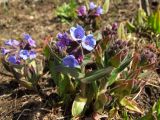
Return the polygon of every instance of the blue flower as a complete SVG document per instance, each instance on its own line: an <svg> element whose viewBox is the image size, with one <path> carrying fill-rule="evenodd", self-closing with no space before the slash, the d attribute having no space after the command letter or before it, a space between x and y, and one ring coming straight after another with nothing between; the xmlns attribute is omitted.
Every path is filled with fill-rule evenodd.
<svg viewBox="0 0 160 120"><path fill-rule="evenodd" d="M5 40L5 45L12 46L17 46L21 43L19 41L15 40L7 40L6 42Z"/></svg>
<svg viewBox="0 0 160 120"><path fill-rule="evenodd" d="M60 48L61 49L62 49L69 45L71 41L67 34L68 33L61 34L63 33L58 33L57 37L59 41L55 44Z"/></svg>
<svg viewBox="0 0 160 120"><path fill-rule="evenodd" d="M17 64L17 59L15 55L10 56L8 58L8 62L12 63L13 64Z"/></svg>
<svg viewBox="0 0 160 120"><path fill-rule="evenodd" d="M94 2L90 2L89 5L90 9L92 10L96 8L97 7L95 3L94 5Z"/></svg>
<svg viewBox="0 0 160 120"><path fill-rule="evenodd" d="M29 51L27 50L20 50L19 54L20 58L21 58L25 60L27 60L29 57Z"/></svg>
<svg viewBox="0 0 160 120"><path fill-rule="evenodd" d="M103 10L101 6L98 6L96 10L96 11L95 15L98 16L100 16L103 12Z"/></svg>
<svg viewBox="0 0 160 120"><path fill-rule="evenodd" d="M36 52L34 51L30 51L29 54L29 58L32 59L36 58Z"/></svg>
<svg viewBox="0 0 160 120"><path fill-rule="evenodd" d="M1 48L1 52L4 56L5 55L10 52L10 50L3 48Z"/></svg>
<svg viewBox="0 0 160 120"><path fill-rule="evenodd" d="M29 59L33 59L36 58L36 52L32 50L31 51L25 50L20 50L19 54L20 58L24 59L22 60L27 60L29 57Z"/></svg>
<svg viewBox="0 0 160 120"><path fill-rule="evenodd" d="M29 34L25 34L23 35L25 40L27 40L30 46L35 47L36 47L36 46L35 42Z"/></svg>
<svg viewBox="0 0 160 120"><path fill-rule="evenodd" d="M75 40L79 40L83 39L84 35L85 37L85 32L83 28L81 27L83 26L77 25L77 27L72 27L70 30L71 37Z"/></svg>
<svg viewBox="0 0 160 120"><path fill-rule="evenodd" d="M79 66L79 63L78 62L73 55L69 55L64 58L63 59L62 63L63 63L64 66L73 68Z"/></svg>
<svg viewBox="0 0 160 120"><path fill-rule="evenodd" d="M92 34L90 34L88 35L82 39L82 47L87 50L89 51L93 50L96 44L96 40L94 39Z"/></svg>
<svg viewBox="0 0 160 120"><path fill-rule="evenodd" d="M32 39L32 37L28 34L23 34L23 36L25 40Z"/></svg>
<svg viewBox="0 0 160 120"><path fill-rule="evenodd" d="M79 7L77 13L78 11L78 16L82 16L87 14L86 6L82 5L84 6L81 6Z"/></svg>

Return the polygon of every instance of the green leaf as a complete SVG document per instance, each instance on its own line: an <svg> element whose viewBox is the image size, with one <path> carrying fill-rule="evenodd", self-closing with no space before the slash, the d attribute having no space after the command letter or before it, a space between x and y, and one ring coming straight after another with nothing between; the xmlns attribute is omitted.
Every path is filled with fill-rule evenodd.
<svg viewBox="0 0 160 120"><path fill-rule="evenodd" d="M116 80L117 77L119 73L123 71L130 63L132 60L132 58L130 54L129 53L126 57L125 59L124 57L124 59L121 63L118 68L116 68L112 71L110 76L108 80L108 85L109 85L113 84Z"/></svg>
<svg viewBox="0 0 160 120"><path fill-rule="evenodd" d="M97 112L102 112L104 107L107 102L108 102L109 98L106 98L108 97L104 94L106 93L102 93L98 95L96 100L94 104L94 110Z"/></svg>
<svg viewBox="0 0 160 120"><path fill-rule="evenodd" d="M113 67L110 67L106 68L94 71L87 74L84 78L80 79L81 82L86 83L90 83L94 81L99 80L101 78L106 77L104 76L109 76L109 75L113 69Z"/></svg>
<svg viewBox="0 0 160 120"><path fill-rule="evenodd" d="M128 109L132 111L137 112L141 114L145 113L144 112L143 110L139 108L137 102L136 104L136 100L135 102L134 100L130 98L124 97L120 102L121 105Z"/></svg>
<svg viewBox="0 0 160 120"><path fill-rule="evenodd" d="M151 27L156 33L160 33L160 6L158 6L157 11L153 13L152 14L152 15L148 17L148 23Z"/></svg>
<svg viewBox="0 0 160 120"><path fill-rule="evenodd" d="M136 28L133 24L128 21L127 21L126 25L129 31L133 32L137 29Z"/></svg>
<svg viewBox="0 0 160 120"><path fill-rule="evenodd" d="M113 92L115 96L116 96L120 99L126 96L126 95L130 95L131 91L133 87L133 84L135 84L135 81L133 80L119 80L121 81L116 81L114 85L114 88L111 89L111 92Z"/></svg>
<svg viewBox="0 0 160 120"><path fill-rule="evenodd" d="M116 117L118 113L118 110L117 109L113 107L109 112L108 115L109 113L108 117L109 116L108 118L111 118L108 120L114 119L115 115Z"/></svg>
<svg viewBox="0 0 160 120"><path fill-rule="evenodd" d="M124 27L124 23L122 22L121 22L118 29L118 39L125 40L126 40L126 36Z"/></svg>
<svg viewBox="0 0 160 120"><path fill-rule="evenodd" d="M60 94L60 96L64 97L66 94L70 94L70 96L73 92L74 94L74 86L71 80L70 81L70 77L67 75L62 75L61 73L61 79L59 80L58 89L58 90Z"/></svg>
<svg viewBox="0 0 160 120"><path fill-rule="evenodd" d="M26 79L21 79L17 81L19 82L19 84L28 89L34 89L34 87L32 83L25 80Z"/></svg>
<svg viewBox="0 0 160 120"><path fill-rule="evenodd" d="M103 13L106 14L108 12L110 3L110 0L105 0L104 4L103 5Z"/></svg>
<svg viewBox="0 0 160 120"><path fill-rule="evenodd" d="M84 112L86 103L87 103L87 98L84 98L80 96L77 96L74 101L72 107L72 115L75 117L79 116Z"/></svg>
<svg viewBox="0 0 160 120"><path fill-rule="evenodd" d="M119 53L115 55L109 60L112 65L112 66L117 67L120 65L121 60L123 52L124 51L120 51Z"/></svg>
<svg viewBox="0 0 160 120"><path fill-rule="evenodd" d="M59 81L61 78L61 74L60 73L55 71L56 70L56 66L58 66L60 64L59 61L57 61L56 59L52 61L49 61L49 70L54 81L56 85L58 85Z"/></svg>
<svg viewBox="0 0 160 120"><path fill-rule="evenodd" d="M80 69L78 68L74 68L66 67L62 65L59 65L55 67L55 71L58 72L60 72L64 74L71 75L71 76L76 78L80 78L84 77L84 74L82 73L80 73Z"/></svg>
<svg viewBox="0 0 160 120"><path fill-rule="evenodd" d="M137 25L140 26L144 26L145 21L144 21L146 17L146 15L145 11L141 8L139 8L138 11L137 16L137 20L136 18L137 22Z"/></svg>
<svg viewBox="0 0 160 120"><path fill-rule="evenodd" d="M159 33L160 33L160 8L159 6L156 14L156 32Z"/></svg>
<svg viewBox="0 0 160 120"><path fill-rule="evenodd" d="M47 46L46 46L43 51L43 52L45 56L45 57L49 58L50 56L50 48Z"/></svg>
<svg viewBox="0 0 160 120"><path fill-rule="evenodd" d="M159 99L156 104L156 107L157 117L160 118L160 99Z"/></svg>

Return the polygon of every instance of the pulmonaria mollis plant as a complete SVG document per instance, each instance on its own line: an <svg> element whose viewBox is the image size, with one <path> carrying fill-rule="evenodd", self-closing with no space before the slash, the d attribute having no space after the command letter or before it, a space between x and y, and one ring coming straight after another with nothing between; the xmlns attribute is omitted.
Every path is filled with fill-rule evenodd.
<svg viewBox="0 0 160 120"><path fill-rule="evenodd" d="M1 46L1 59L4 66L10 73L12 73L15 79L19 83L29 89L32 89L38 91L38 87L37 89L39 79L42 74L43 67L42 65L43 59L40 60L36 59L38 53L35 40L33 40L31 36L28 34L23 34L23 40L19 41L19 40L12 39L5 41L3 46ZM38 67L37 65L38 63Z"/></svg>
<svg viewBox="0 0 160 120"><path fill-rule="evenodd" d="M36 46L35 42L28 34L24 34L24 40L22 41L18 41L13 39L13 40L11 39L4 42L4 45L6 46L1 47L1 52L3 56L6 60L8 62L12 64L22 64L20 63L24 62L29 59L30 60L34 59L35 57L36 59L36 52L33 48L37 47Z"/></svg>
<svg viewBox="0 0 160 120"><path fill-rule="evenodd" d="M57 36L57 41L50 41L44 50L44 52L47 57L49 65L49 69L54 81L57 86L57 91L63 102L66 109L70 108L70 104L72 104L72 109L71 111L73 116L79 116L85 114L86 110L92 109L95 112L102 112L104 107L109 99L106 95L107 88L115 82L117 77L120 73L122 71L129 65L132 59L130 55L126 51L125 57L120 60L114 59L120 63L115 66L111 64L107 64L113 58L107 58L105 53L108 49L109 41L107 44L105 38L97 42L94 36L90 33L86 34L85 30L82 26L78 25L74 27L71 27L68 32L60 33ZM127 47L127 42L119 40L116 44L120 45L116 48L118 49L122 47ZM99 50L103 47L103 51ZM101 62L98 61L101 60Z"/></svg>
<svg viewBox="0 0 160 120"><path fill-rule="evenodd" d="M90 2L89 4L89 8L86 7L88 6L83 5L78 8L77 11L78 16L80 20L84 22L84 25L90 27L88 28L94 31L99 27L100 19L100 18L104 12L103 13L103 9L102 6L98 5L97 6L94 2Z"/></svg>

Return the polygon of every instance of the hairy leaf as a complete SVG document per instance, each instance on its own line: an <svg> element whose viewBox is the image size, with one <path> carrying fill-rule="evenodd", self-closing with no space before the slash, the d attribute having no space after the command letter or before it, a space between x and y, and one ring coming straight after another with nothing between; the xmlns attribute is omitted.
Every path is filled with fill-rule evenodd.
<svg viewBox="0 0 160 120"><path fill-rule="evenodd" d="M80 96L77 96L74 101L72 107L72 115L75 117L80 115L84 112L86 103L87 103L87 98L84 98Z"/></svg>
<svg viewBox="0 0 160 120"><path fill-rule="evenodd" d="M139 108L138 104L137 104L135 100L134 102L134 100L130 98L124 97L120 102L121 105L128 109L132 111L137 112L141 114L145 113L144 112L141 108Z"/></svg>

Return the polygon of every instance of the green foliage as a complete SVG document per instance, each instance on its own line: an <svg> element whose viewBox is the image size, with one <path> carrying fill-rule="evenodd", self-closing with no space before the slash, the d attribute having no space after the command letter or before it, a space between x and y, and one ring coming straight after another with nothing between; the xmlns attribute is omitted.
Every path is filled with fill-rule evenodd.
<svg viewBox="0 0 160 120"><path fill-rule="evenodd" d="M71 1L67 4L68 3L63 3L61 6L57 7L56 14L59 18L60 17L62 22L66 22L70 20L72 20L76 18L77 18L76 7L77 9L77 4L75 0L69 0Z"/></svg>
<svg viewBox="0 0 160 120"><path fill-rule="evenodd" d="M113 68L112 67L108 67L108 68L97 70L90 73L86 74L84 78L80 79L81 82L86 83L91 83L95 81L95 80L99 80L99 79L104 77L105 76L109 76L109 75L111 72Z"/></svg>
<svg viewBox="0 0 160 120"><path fill-rule="evenodd" d="M84 112L85 106L87 102L87 98L84 98L80 96L77 96L74 101L72 107L72 115L75 117L79 116Z"/></svg>
<svg viewBox="0 0 160 120"><path fill-rule="evenodd" d="M108 85L109 85L113 84L116 80L116 79L120 72L121 72L130 64L131 60L132 60L131 55L127 55L129 56L125 56L127 57L121 62L119 66L112 71L110 77L108 79Z"/></svg>
<svg viewBox="0 0 160 120"><path fill-rule="evenodd" d="M132 111L137 111L135 112L143 114L143 110L142 110L139 108L137 103L135 103L137 102L133 100L128 98L124 97L120 102L121 105L128 109Z"/></svg>
<svg viewBox="0 0 160 120"><path fill-rule="evenodd" d="M104 14L108 12L110 3L110 0L105 0L104 4L103 5L103 12Z"/></svg>
<svg viewBox="0 0 160 120"><path fill-rule="evenodd" d="M160 5L155 12L150 15L152 16L150 16L148 21L150 26L156 33L160 33Z"/></svg>
<svg viewBox="0 0 160 120"><path fill-rule="evenodd" d="M122 40L126 40L125 30L124 27L124 23L120 23L118 30L118 38Z"/></svg>
<svg viewBox="0 0 160 120"><path fill-rule="evenodd" d="M86 49L80 48L82 47L80 43L74 40L72 41L73 43L69 45L64 45L66 43L60 43L66 47L63 49L59 50L57 46L49 43L57 43L54 41L46 41L48 42L43 50L43 54L45 57L46 67L44 64L43 58L33 61L28 61L22 65L14 65L10 64L4 59L2 59L2 63L7 70L12 73L16 80L22 85L27 88L40 92L38 84L40 79L44 73L43 74L44 67L50 70L46 71L51 77L56 85L56 91L60 98L62 103L65 110L71 107L70 113L74 118L79 117L84 115L86 111L91 109L93 113L98 113L102 114L106 108L107 109L108 115L108 120L115 119L121 119L128 120L132 119L130 112L131 113L136 113L144 115L144 111L139 105L133 97L137 94L142 86L143 80L150 72L149 70L155 69L155 63L152 64L145 61L143 61L143 57L142 52L143 48L138 48L140 45L136 43L133 49L128 45L121 46L122 43L129 44L128 35L126 31L134 32L135 34L138 33L145 28L149 29L148 25L153 29L155 33L160 33L160 13L159 9L149 17L147 17L143 10L139 9L135 20L133 23L127 22L125 25L125 22L120 23L118 29L114 26L111 30L107 28L105 32L94 33L94 35L97 35L97 43L92 51L87 51ZM76 10L77 5L75 0L70 0L70 4L64 3L62 6L58 7L56 12L57 16L61 17L62 21L71 20L75 19L77 17ZM78 67L68 67L63 64L64 57L68 51L73 51L68 54L70 55L73 54L78 62L79 52L77 56L74 50L78 51L81 49L83 60L78 63ZM147 114L138 120L152 120L155 116L160 119L160 99L153 107L148 114ZM105 0L103 7L104 13L108 12L110 0ZM114 44L118 39L122 40L118 43ZM156 47L160 46L158 42ZM64 40L69 39L67 38L62 38ZM109 53L109 50L114 50ZM76 47L77 44L81 46ZM90 32L89 30L84 32ZM69 36L70 39L73 36ZM152 53L150 56L154 56ZM67 36L69 34L66 32ZM112 47L114 49L109 49ZM149 20L147 24L148 18Z"/></svg>

